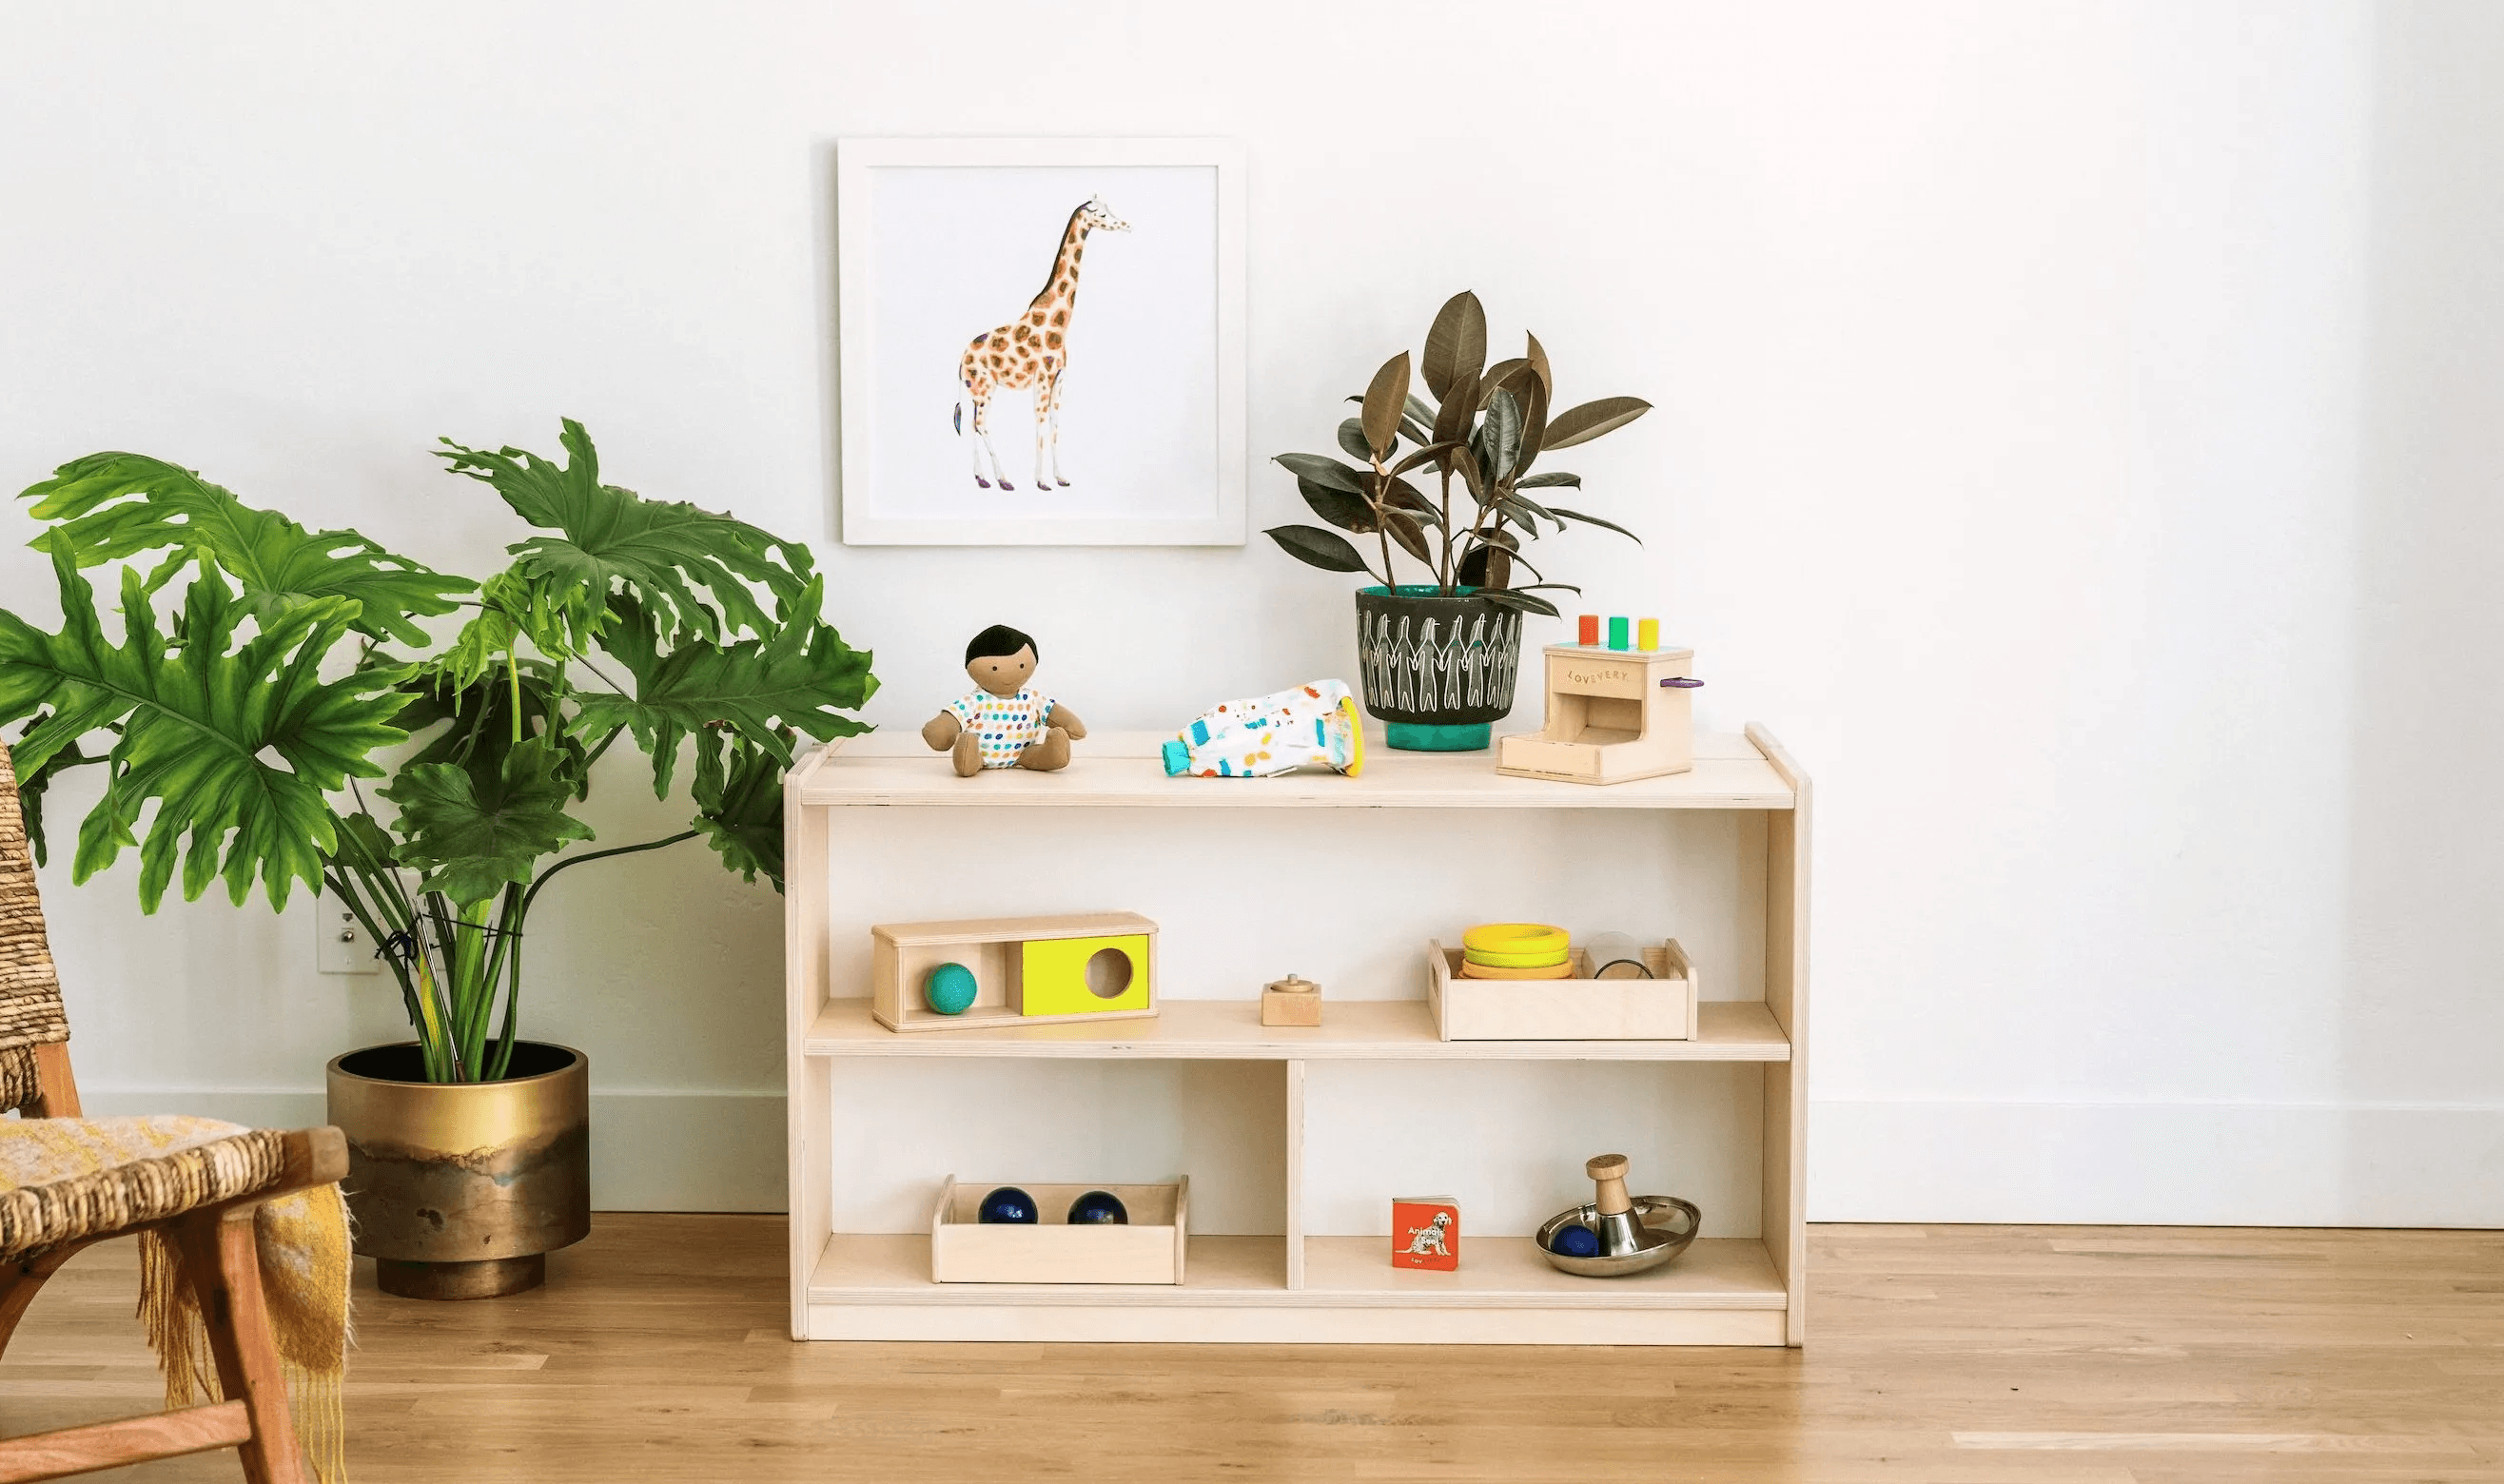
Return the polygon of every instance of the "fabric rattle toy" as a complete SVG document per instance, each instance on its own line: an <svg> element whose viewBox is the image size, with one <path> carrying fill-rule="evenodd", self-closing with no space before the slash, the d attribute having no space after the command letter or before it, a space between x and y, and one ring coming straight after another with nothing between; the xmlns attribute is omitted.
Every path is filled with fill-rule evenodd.
<svg viewBox="0 0 2504 1484"><path fill-rule="evenodd" d="M1021 767L1040 772L1065 768L1070 756L1069 742L1087 737L1084 723L1066 707L1026 686L1037 666L1036 642L1021 630L992 624L967 645L965 670L979 689L949 705L921 729L922 738L933 750L948 752L958 777L970 777L987 769Z"/></svg>
<svg viewBox="0 0 2504 1484"><path fill-rule="evenodd" d="M1309 763L1326 766L1345 776L1358 776L1363 768L1362 736L1356 703L1345 682L1326 678L1255 699L1220 703L1190 722L1177 737L1163 743L1163 762L1167 775L1258 777L1289 772Z"/></svg>

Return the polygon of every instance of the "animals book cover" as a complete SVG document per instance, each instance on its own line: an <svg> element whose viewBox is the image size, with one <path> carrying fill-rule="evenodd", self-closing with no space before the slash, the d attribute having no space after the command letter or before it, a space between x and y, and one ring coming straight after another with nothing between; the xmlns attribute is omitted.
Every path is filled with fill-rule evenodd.
<svg viewBox="0 0 2504 1484"><path fill-rule="evenodd" d="M1392 1208L1392 1261L1398 1267L1445 1271L1457 1270L1459 1262L1460 1223L1457 1202L1449 1196L1394 1197Z"/></svg>

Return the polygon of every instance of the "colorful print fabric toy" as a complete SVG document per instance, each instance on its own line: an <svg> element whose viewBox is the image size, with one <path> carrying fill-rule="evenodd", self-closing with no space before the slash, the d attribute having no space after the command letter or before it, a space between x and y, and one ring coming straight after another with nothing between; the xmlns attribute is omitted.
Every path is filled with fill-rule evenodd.
<svg viewBox="0 0 2504 1484"><path fill-rule="evenodd" d="M1317 762L1350 777L1360 774L1363 764L1362 731L1355 700L1345 682L1328 678L1251 700L1224 702L1202 713L1161 748L1168 776L1187 773L1201 777L1269 777Z"/></svg>
<svg viewBox="0 0 2504 1484"><path fill-rule="evenodd" d="M933 750L949 752L956 775L967 777L986 770L1018 767L1035 771L1055 771L1067 766L1070 742L1087 736L1085 725L1068 708L1026 684L1037 667L1037 648L1031 637L1002 624L983 630L967 646L965 670L979 689L950 704L921 729L922 738Z"/></svg>

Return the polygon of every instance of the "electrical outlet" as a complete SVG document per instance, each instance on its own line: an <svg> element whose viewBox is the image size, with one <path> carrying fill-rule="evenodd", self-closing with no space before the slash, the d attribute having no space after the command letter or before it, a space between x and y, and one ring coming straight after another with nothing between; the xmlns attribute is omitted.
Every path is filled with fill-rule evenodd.
<svg viewBox="0 0 2504 1484"><path fill-rule="evenodd" d="M336 898L324 894L315 899L318 972L325 974L363 975L379 973L382 967L376 955L377 945L356 918Z"/></svg>

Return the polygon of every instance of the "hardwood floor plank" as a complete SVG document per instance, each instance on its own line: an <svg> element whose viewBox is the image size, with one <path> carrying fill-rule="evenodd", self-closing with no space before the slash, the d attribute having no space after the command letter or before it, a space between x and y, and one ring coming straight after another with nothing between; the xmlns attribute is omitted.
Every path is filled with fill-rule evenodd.
<svg viewBox="0 0 2504 1484"><path fill-rule="evenodd" d="M1676 1479L1712 1484L2504 1484L2504 1236L2496 1233L1916 1226L1814 1228L1811 1270L1817 1328L1806 1351L1734 1350L789 1343L779 1217L601 1216L589 1242L552 1258L547 1289L499 1301L436 1305L380 1295L363 1271L348 1394L351 1472L363 1484L447 1480L591 1484L644 1477L765 1484L1082 1476L1106 1484L1172 1484L1202 1479L1453 1481ZM0 1364L0 1432L70 1426L155 1407L160 1384L130 1315L136 1278L130 1243L82 1253L52 1282ZM231 1454L203 1454L100 1476L162 1484L239 1477Z"/></svg>

